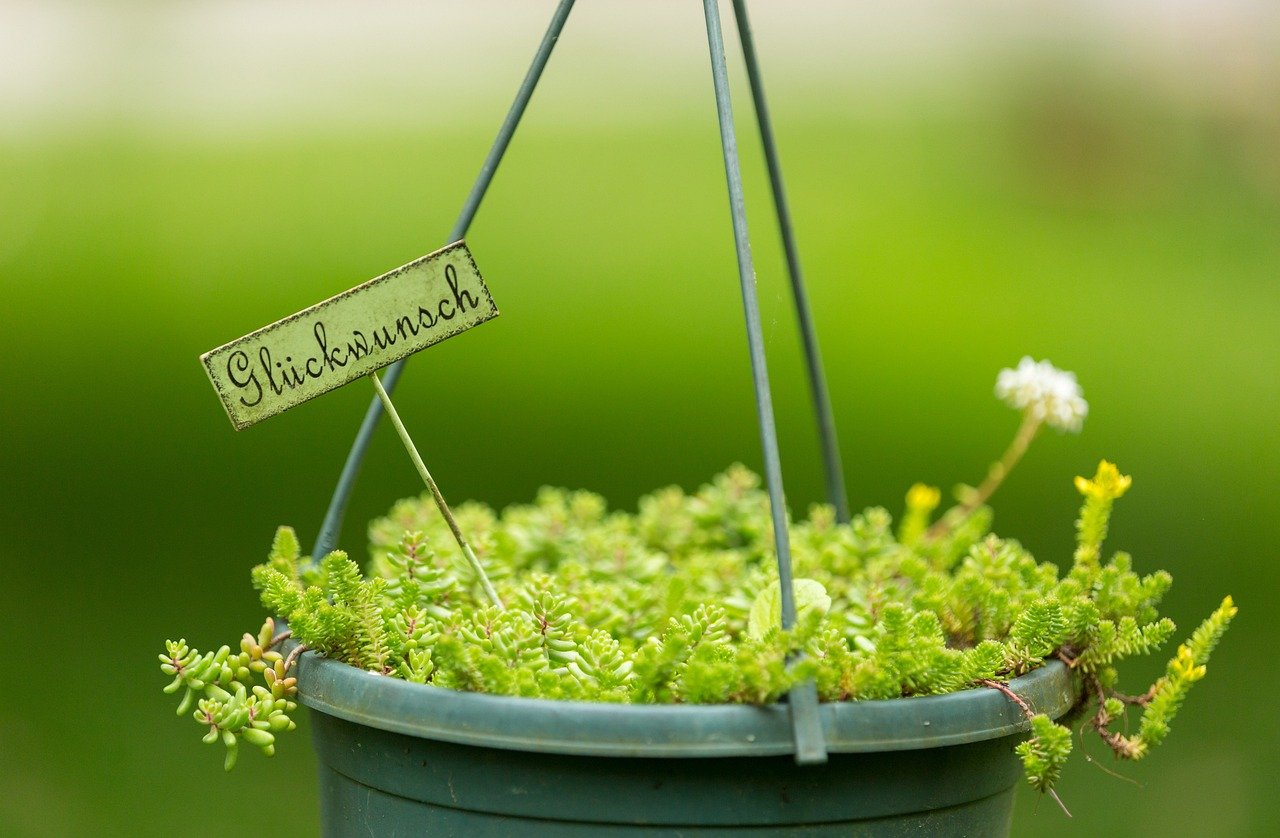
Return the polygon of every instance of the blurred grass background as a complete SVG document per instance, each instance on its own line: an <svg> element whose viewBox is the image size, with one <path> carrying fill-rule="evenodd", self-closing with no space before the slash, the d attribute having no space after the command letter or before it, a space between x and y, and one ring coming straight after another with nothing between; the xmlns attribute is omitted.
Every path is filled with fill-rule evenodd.
<svg viewBox="0 0 1280 838"><path fill-rule="evenodd" d="M311 540L369 392L357 383L238 435L231 430L195 358L201 352L436 248L444 239L554 3L486 3L376 4L360 16L340 4L12 3L0 16L0 430L0 833L11 835L211 834L229 828L315 833L314 766L302 732L271 762L249 753L230 777L188 721L175 719L153 656L178 632L202 648L230 640L261 618L246 575L282 522ZM1166 610L1186 632L1229 592L1242 612L1168 741L1147 763L1116 766L1088 739L1086 751L1139 786L1077 758L1060 787L1074 819L1025 793L1014 834L1268 835L1280 827L1271 768L1280 751L1276 722L1277 494L1280 348L1280 17L1265 2L1084 5L919 2L901 4L753 3L762 59L842 439L852 504L897 507L909 484L976 481L1013 432L1017 418L990 395L996 372L1028 353L1077 372L1093 409L1081 437L1046 434L996 498L997 526L1045 559L1069 561L1077 499L1070 479L1109 457L1136 478L1115 519L1109 546L1176 577ZM658 485L694 487L735 459L760 467L731 238L700 13L686 4L581 2L468 239L504 315L413 359L396 401L450 499L527 500L542 483L593 488L621 507ZM799 510L822 497L816 444L766 184L740 72L734 89L790 503ZM391 433L380 434L353 502L342 544L359 555L366 521L420 486ZM1160 672L1156 661L1134 668L1135 681Z"/></svg>

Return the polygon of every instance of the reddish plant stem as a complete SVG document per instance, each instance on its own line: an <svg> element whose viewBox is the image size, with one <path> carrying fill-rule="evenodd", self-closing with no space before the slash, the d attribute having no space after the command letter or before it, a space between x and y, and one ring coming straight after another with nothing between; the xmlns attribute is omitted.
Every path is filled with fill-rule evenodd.
<svg viewBox="0 0 1280 838"><path fill-rule="evenodd" d="M1006 683L1000 681L989 679L978 680L980 685L997 690L1004 694L1006 697L1017 705L1028 719L1034 716L1034 712L1024 699L1013 691Z"/></svg>
<svg viewBox="0 0 1280 838"><path fill-rule="evenodd" d="M1142 755L1141 742L1120 733L1111 731L1107 726L1114 720L1106 713L1105 706L1107 692L1097 680L1091 678L1086 688L1091 687L1096 696L1099 706L1098 711L1091 721L1093 727L1099 736L1118 757L1125 759L1136 759ZM1143 697L1126 696L1135 700Z"/></svg>
<svg viewBox="0 0 1280 838"><path fill-rule="evenodd" d="M1141 695L1129 695L1112 691L1111 695L1126 704L1146 707L1154 697L1156 688L1154 683L1150 689L1145 693Z"/></svg>
<svg viewBox="0 0 1280 838"><path fill-rule="evenodd" d="M991 679L983 679L976 682L981 685L999 691L1019 707L1029 721L1034 716L1034 712L1026 701L1003 682ZM1072 817L1071 813L1055 790L1051 788L1046 790L1059 806L1067 817Z"/></svg>
<svg viewBox="0 0 1280 838"><path fill-rule="evenodd" d="M295 663L299 656L306 651L308 651L308 647L304 644L298 644L290 652L284 661L284 670L287 674L290 669Z"/></svg>

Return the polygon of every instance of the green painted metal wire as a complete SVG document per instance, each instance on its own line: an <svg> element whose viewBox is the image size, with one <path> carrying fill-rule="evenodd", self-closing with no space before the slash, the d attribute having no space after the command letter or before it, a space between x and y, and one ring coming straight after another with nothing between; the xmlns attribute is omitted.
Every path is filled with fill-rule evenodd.
<svg viewBox="0 0 1280 838"><path fill-rule="evenodd" d="M445 244L464 238L492 181L498 167L511 141L573 6L575 0L561 0L552 18L531 64ZM337 542L350 496L374 432L383 413L380 397L375 396L369 406L346 459L320 529L312 554L314 560L318 560L332 550ZM388 366L381 379L382 385L388 394L394 392L406 361L400 360Z"/></svg>
<svg viewBox="0 0 1280 838"><path fill-rule="evenodd" d="M834 507L838 522L849 523L850 513L839 445L817 338L802 272L770 117L765 98L762 78L744 0L732 0L771 186L803 347L811 394L820 441L828 502Z"/></svg>
<svg viewBox="0 0 1280 838"><path fill-rule="evenodd" d="M743 307L764 462L764 469L770 501L780 585L782 627L787 630L795 625L796 611L782 474L755 282L755 273L751 254L740 165L728 81L723 38L717 0L703 0L724 163L728 187ZM826 762L827 755L817 711L816 689L811 681L794 687L789 696L796 757L801 764Z"/></svg>

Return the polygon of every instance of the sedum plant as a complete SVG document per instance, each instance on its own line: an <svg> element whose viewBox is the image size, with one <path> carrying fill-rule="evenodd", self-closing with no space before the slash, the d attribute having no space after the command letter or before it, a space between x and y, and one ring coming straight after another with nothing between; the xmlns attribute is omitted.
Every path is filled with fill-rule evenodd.
<svg viewBox="0 0 1280 838"><path fill-rule="evenodd" d="M165 692L182 692L178 715L192 714L210 743L222 741L230 770L242 740L271 755L276 734L291 729L297 683L289 672L305 649L384 676L451 689L548 699L650 703L771 703L801 681L813 679L821 700L830 702L898 698L978 688L1000 690L1028 716L1032 733L1017 749L1031 786L1050 793L1072 748L1071 730L1033 711L1005 682L1056 657L1073 670L1080 686L1079 713L1118 758L1140 759L1163 740L1190 687L1205 675L1207 659L1237 610L1229 597L1176 649L1163 675L1139 695L1120 692L1119 666L1126 658L1159 652L1177 630L1157 609L1172 580L1163 570L1141 575L1126 552L1103 556L1111 510L1133 482L1108 461L1074 483L1082 497L1075 552L1065 568L1036 560L1019 542L993 534L988 500L1043 426L1077 432L1088 410L1073 375L1027 358L999 374L996 393L1023 415L1015 439L977 487L960 487L956 505L938 515L942 492L924 485L911 486L897 527L885 509L871 508L842 525L828 506L815 506L804 519L789 522L799 617L792 631L779 629L780 591L775 567L767 495L751 471L736 464L691 495L674 486L643 497L634 513L610 511L600 495L544 488L532 503L496 512L481 503L464 504L456 512L503 604L492 604L428 495L401 501L370 526L371 562L366 574L341 550L315 564L303 559L294 531L280 527L266 561L251 572L265 608L289 626L278 633L272 617L232 649L203 653L169 640L160 668L173 679Z"/></svg>

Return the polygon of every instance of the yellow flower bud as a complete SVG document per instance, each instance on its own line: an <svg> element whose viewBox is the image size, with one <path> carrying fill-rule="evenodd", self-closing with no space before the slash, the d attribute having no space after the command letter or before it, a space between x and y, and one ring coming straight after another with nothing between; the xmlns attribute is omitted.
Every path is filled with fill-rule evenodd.
<svg viewBox="0 0 1280 838"><path fill-rule="evenodd" d="M906 503L909 510L927 513L932 512L940 504L941 494L938 488L916 483L908 491L906 497Z"/></svg>
<svg viewBox="0 0 1280 838"><path fill-rule="evenodd" d="M1120 498L1132 484L1132 478L1121 474L1115 465L1103 459L1099 465L1096 473L1092 481L1078 475L1075 479L1075 486L1080 493L1087 497L1093 497L1103 500L1112 500Z"/></svg>

